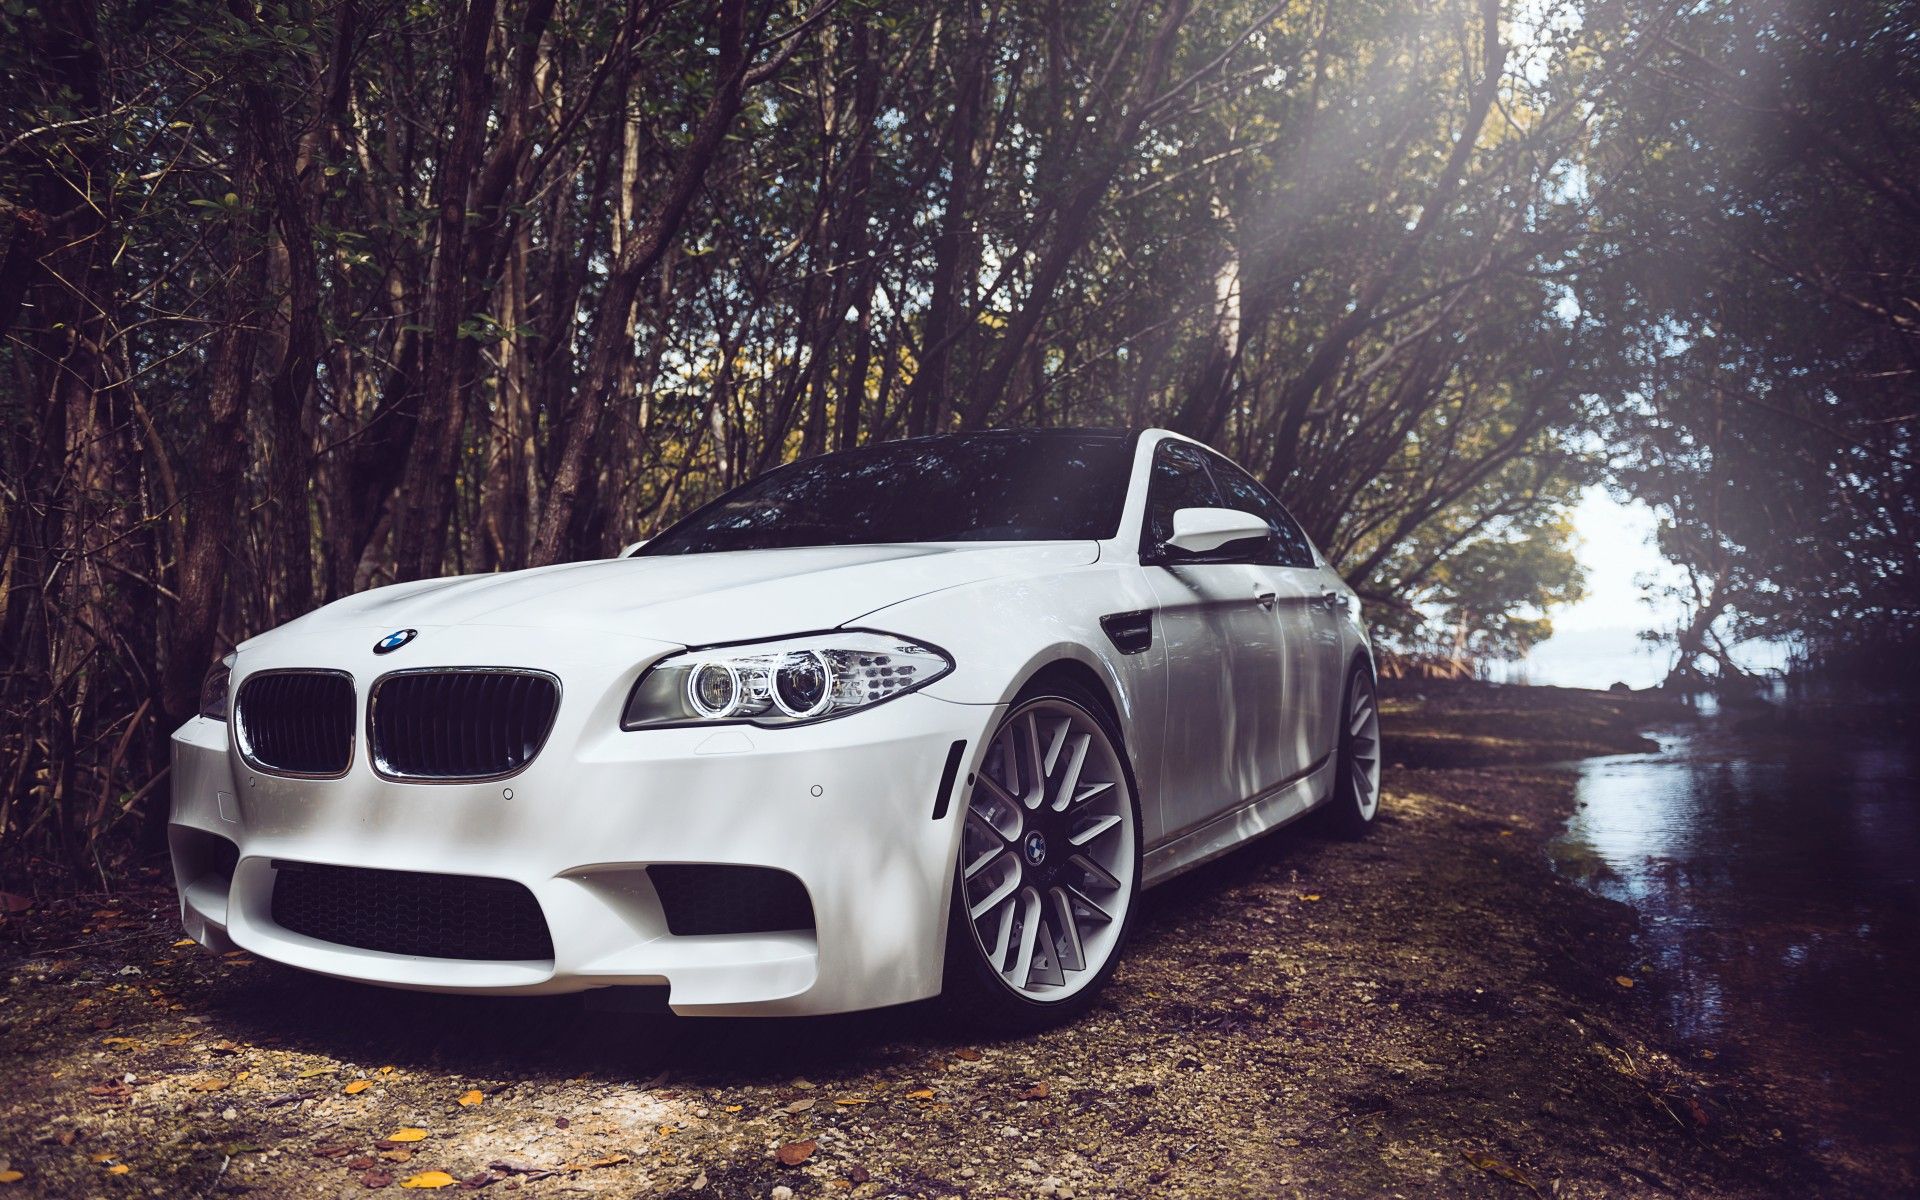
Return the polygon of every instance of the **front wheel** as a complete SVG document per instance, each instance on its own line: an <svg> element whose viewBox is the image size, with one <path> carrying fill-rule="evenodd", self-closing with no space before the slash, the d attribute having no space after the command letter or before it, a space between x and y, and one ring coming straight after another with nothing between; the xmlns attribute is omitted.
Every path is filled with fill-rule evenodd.
<svg viewBox="0 0 1920 1200"><path fill-rule="evenodd" d="M1378 814L1381 792L1379 718L1373 673L1365 663L1356 663L1349 676L1344 694L1332 797L1328 802L1328 824L1333 831L1345 837L1361 837L1370 830Z"/></svg>
<svg viewBox="0 0 1920 1200"><path fill-rule="evenodd" d="M1114 970L1129 927L1141 871L1138 803L1132 773L1103 702L1078 688L1062 685L1020 698L996 730L970 789L955 874L947 952L946 997L969 1020L1000 1030L1032 1029L1067 1019L1084 1010Z"/></svg>

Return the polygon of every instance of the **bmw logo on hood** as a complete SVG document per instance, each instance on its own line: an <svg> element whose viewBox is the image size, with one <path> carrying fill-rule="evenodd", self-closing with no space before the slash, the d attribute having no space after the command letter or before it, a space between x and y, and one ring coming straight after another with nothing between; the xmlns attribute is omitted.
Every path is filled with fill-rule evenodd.
<svg viewBox="0 0 1920 1200"><path fill-rule="evenodd" d="M417 629L408 628L395 631L389 634L374 645L373 652L380 655L388 654L404 646L413 640L417 635Z"/></svg>

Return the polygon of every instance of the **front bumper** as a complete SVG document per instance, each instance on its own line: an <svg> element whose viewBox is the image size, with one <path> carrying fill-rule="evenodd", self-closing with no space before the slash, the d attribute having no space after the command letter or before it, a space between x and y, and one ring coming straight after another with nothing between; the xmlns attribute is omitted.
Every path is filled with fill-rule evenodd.
<svg viewBox="0 0 1920 1200"><path fill-rule="evenodd" d="M964 806L963 786L999 709L911 694L849 717L794 729L680 728L623 732L606 716L640 668L633 665L580 688L569 678L555 727L539 757L511 778L481 783L398 783L375 775L361 746L347 775L336 779L293 779L257 772L234 754L227 724L195 717L174 733L170 838L184 926L197 941L337 977L411 989L534 994L633 984L668 986L670 1007L684 1014L795 1015L858 1010L926 998L940 990L948 896ZM530 889L545 919L554 949L551 961L476 961L393 954L320 941L278 926L271 915L276 860L507 879ZM805 886L815 917L810 932L673 935L646 867L666 863L745 865L788 871ZM968 747L941 820L933 817L948 750L958 740ZM367 688L379 669L355 673L362 729Z"/></svg>

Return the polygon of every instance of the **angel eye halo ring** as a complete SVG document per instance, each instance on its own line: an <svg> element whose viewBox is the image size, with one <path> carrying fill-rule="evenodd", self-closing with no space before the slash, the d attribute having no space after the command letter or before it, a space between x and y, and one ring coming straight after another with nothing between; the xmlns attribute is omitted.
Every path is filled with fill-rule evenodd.
<svg viewBox="0 0 1920 1200"><path fill-rule="evenodd" d="M643 672L628 696L621 722L622 729L736 723L770 727L810 723L865 709L923 686L953 670L952 658L939 649L900 636L864 630L844 630L742 644L695 648L665 657Z"/></svg>

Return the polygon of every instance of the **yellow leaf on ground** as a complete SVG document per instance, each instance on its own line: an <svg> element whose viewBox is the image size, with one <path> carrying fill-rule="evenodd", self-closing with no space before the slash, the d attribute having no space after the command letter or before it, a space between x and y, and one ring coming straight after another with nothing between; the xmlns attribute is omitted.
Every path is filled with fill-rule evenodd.
<svg viewBox="0 0 1920 1200"><path fill-rule="evenodd" d="M472 1107L481 1105L484 1101L484 1095L479 1089L470 1089L459 1096L457 1102L461 1107Z"/></svg>
<svg viewBox="0 0 1920 1200"><path fill-rule="evenodd" d="M1625 975L1615 976L1615 983L1622 988L1629 989L1635 987L1635 981L1630 977Z"/></svg>
<svg viewBox="0 0 1920 1200"><path fill-rule="evenodd" d="M392 1065L385 1065L377 1069L376 1074L383 1076L391 1075L395 1073L396 1067Z"/></svg>
<svg viewBox="0 0 1920 1200"><path fill-rule="evenodd" d="M935 1093L933 1089L929 1088L923 1088L911 1091L906 1094L908 1099L923 1100L930 1100L934 1098Z"/></svg>
<svg viewBox="0 0 1920 1200"><path fill-rule="evenodd" d="M453 1185L457 1180L447 1172L435 1170L417 1174L401 1182L400 1187L408 1189L438 1189Z"/></svg>
<svg viewBox="0 0 1920 1200"><path fill-rule="evenodd" d="M108 1174L115 1175L124 1175L129 1174L132 1168L126 1164L116 1164L108 1168Z"/></svg>
<svg viewBox="0 0 1920 1200"><path fill-rule="evenodd" d="M563 1169L570 1172L577 1172L614 1166L631 1161L629 1156L617 1153L581 1163L567 1164Z"/></svg>
<svg viewBox="0 0 1920 1200"><path fill-rule="evenodd" d="M849 1096L835 1099L834 1104L842 1106L855 1106L864 1105L870 1102L866 1098L857 1096Z"/></svg>
<svg viewBox="0 0 1920 1200"><path fill-rule="evenodd" d="M297 1078L306 1079L334 1073L336 1068L329 1066L325 1067L317 1067L304 1070L297 1074Z"/></svg>
<svg viewBox="0 0 1920 1200"><path fill-rule="evenodd" d="M427 1130L411 1127L405 1127L395 1131L387 1136L386 1141L398 1143L409 1143L424 1140L428 1135Z"/></svg>
<svg viewBox="0 0 1920 1200"><path fill-rule="evenodd" d="M0 1171L0 1184L9 1184L17 1182L24 1178L24 1173L18 1170L12 1169Z"/></svg>
<svg viewBox="0 0 1920 1200"><path fill-rule="evenodd" d="M723 1111L730 1113L737 1113L744 1110L744 1105L732 1104L723 1106Z"/></svg>
<svg viewBox="0 0 1920 1200"><path fill-rule="evenodd" d="M183 938L171 944L171 948L185 948L198 945L193 939L187 938Z"/></svg>
<svg viewBox="0 0 1920 1200"><path fill-rule="evenodd" d="M367 1090L373 1086L371 1080L359 1079L348 1083L343 1089L346 1094L356 1095Z"/></svg>
<svg viewBox="0 0 1920 1200"><path fill-rule="evenodd" d="M193 1081L189 1086L194 1090L201 1092L210 1092L223 1090L229 1086L228 1081L224 1079L215 1077L207 1077Z"/></svg>
<svg viewBox="0 0 1920 1200"><path fill-rule="evenodd" d="M1300 899L1311 902L1316 902L1322 900L1322 895L1317 894L1305 894L1301 895Z"/></svg>

